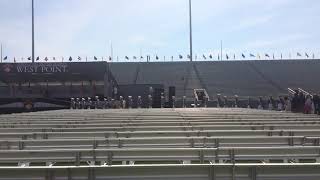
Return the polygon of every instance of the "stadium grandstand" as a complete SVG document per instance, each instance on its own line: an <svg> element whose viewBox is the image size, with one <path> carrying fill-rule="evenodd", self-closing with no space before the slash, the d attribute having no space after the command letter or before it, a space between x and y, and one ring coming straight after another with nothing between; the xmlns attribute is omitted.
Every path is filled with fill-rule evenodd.
<svg viewBox="0 0 320 180"><path fill-rule="evenodd" d="M162 62L128 63L89 62L75 63L1 63L1 113L23 112L27 113L0 115L0 179L31 180L37 179L46 180L64 180L83 179L94 180L121 179L128 180L139 179L199 180L203 179L218 180L232 179L255 180L301 179L316 180L320 178L320 145L320 117L316 115L319 105L314 102L312 112L306 112L303 106L308 100L304 99L303 104L295 104L296 93L315 99L313 95L319 88L313 79L319 72L320 60L279 60L275 61L196 62ZM286 101L267 99L279 96L289 96L292 103L292 111L301 113L291 113ZM44 112L31 112L40 110Z"/></svg>
<svg viewBox="0 0 320 180"><path fill-rule="evenodd" d="M317 81L320 71L318 23L320 2L299 2L280 0L260 2L252 1L218 1L206 0L194 2L194 12L192 0L172 1L168 0L150 1L141 0L127 1L45 1L29 0L23 3L17 0L0 1L0 112L0 180L297 180L320 180L320 85Z"/></svg>
<svg viewBox="0 0 320 180"><path fill-rule="evenodd" d="M288 95L288 89L301 89L310 94L316 94L320 88L313 78L319 74L320 60L276 60L272 61L235 61L229 62L225 61L217 62L151 62L129 63L87 62L69 63L38 63L34 65L27 63L1 63L1 80L0 95L2 112L11 110L20 111L34 109L38 110L70 108L70 98L90 99L96 100L97 95L100 101L123 98L128 106L128 102L132 101L132 106L137 106L138 97L141 96L141 107L148 107L150 94L153 98L153 107L160 107L161 97L165 107L169 105L174 95L177 106L191 107L194 102L197 90L202 90L208 98L208 105L216 107L219 93L222 97L226 96L230 101L234 101L236 96L244 102L242 106L247 108L248 97L256 107L259 97L263 97L266 101L271 96L276 97Z"/></svg>

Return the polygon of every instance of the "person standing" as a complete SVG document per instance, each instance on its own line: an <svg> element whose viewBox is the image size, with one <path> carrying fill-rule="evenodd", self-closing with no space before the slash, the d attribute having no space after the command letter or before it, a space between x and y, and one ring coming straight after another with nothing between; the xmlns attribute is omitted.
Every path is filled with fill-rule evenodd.
<svg viewBox="0 0 320 180"><path fill-rule="evenodd" d="M312 109L313 103L310 95L307 95L305 102L304 109L304 113L307 114L311 114L312 112L313 107Z"/></svg>

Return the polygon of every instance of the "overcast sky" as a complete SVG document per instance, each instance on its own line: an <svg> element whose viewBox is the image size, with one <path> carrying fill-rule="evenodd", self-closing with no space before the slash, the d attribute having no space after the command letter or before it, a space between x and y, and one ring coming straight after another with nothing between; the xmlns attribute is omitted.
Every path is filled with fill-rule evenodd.
<svg viewBox="0 0 320 180"><path fill-rule="evenodd" d="M83 57L88 56L106 57L110 55L110 45L112 41L115 56L119 56L121 61L125 55L130 57L143 55L174 56L181 54L185 55L189 52L188 7L188 0L35 0L35 10L36 56L44 57L79 56ZM318 58L320 54L320 0L193 0L193 23L194 53L199 55L211 53L217 57L220 47L220 40L223 40L223 51L233 56L234 52L239 56L243 53L247 54L268 53L277 55L283 53L285 57L291 52L293 57L297 52L315 54ZM3 45L3 56L22 58L31 56L31 0L0 0L0 41Z"/></svg>

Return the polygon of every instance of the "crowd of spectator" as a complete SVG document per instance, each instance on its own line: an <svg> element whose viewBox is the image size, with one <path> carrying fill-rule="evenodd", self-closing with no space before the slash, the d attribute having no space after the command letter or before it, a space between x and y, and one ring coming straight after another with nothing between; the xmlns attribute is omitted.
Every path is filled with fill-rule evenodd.
<svg viewBox="0 0 320 180"><path fill-rule="evenodd" d="M302 92L297 91L290 97L290 96L281 97L281 95L277 100L272 97L269 98L267 102L267 107L263 107L263 101L261 97L259 101L259 104L258 109L263 109L274 110L291 112L295 113L316 114L320 115L320 98L318 94L313 95L307 94L307 95Z"/></svg>

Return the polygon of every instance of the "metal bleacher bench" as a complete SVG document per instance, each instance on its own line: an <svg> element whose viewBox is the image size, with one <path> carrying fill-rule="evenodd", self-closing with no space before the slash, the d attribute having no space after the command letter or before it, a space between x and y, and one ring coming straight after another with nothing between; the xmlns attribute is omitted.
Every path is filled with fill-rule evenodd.
<svg viewBox="0 0 320 180"><path fill-rule="evenodd" d="M0 180L9 179L21 180L32 179L50 180L57 179L88 179L92 180L105 179L168 179L177 180L188 179L192 180L205 179L233 179L267 180L274 179L307 179L316 180L320 179L320 117L312 115L293 114L289 113L247 109L228 109L195 108L191 109L142 109L120 110L66 110L5 115L0 115Z"/></svg>

